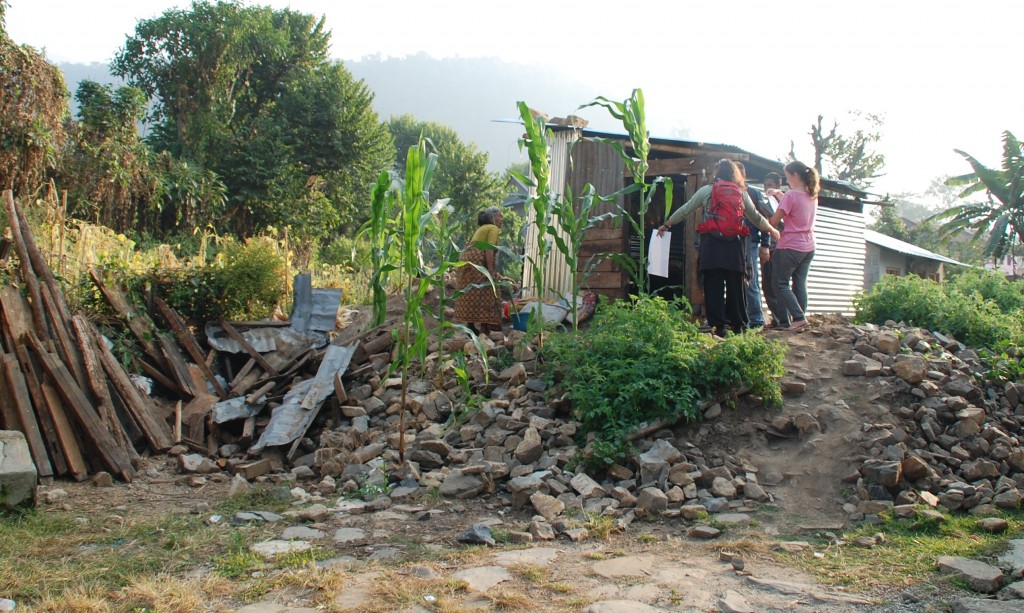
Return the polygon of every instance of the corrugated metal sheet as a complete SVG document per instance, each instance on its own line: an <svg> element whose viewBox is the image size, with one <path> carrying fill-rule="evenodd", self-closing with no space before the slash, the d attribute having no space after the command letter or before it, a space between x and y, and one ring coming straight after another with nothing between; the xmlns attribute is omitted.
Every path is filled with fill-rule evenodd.
<svg viewBox="0 0 1024 613"><path fill-rule="evenodd" d="M562 253L558 250L550 236L539 237L533 208L527 204L527 224L528 230L525 242L525 253L527 259L524 263L523 294L529 296L536 296L537 292L530 258L535 258L538 251L538 240L547 240L547 265L545 266L543 284L549 290L541 298L546 301L557 300L573 295L573 275L568 266ZM550 145L551 167L550 186L552 193L558 197L562 197L568 176L570 144L580 138L578 130L566 130L554 133ZM531 188L531 197L535 195Z"/></svg>
<svg viewBox="0 0 1024 613"><path fill-rule="evenodd" d="M818 210L814 229L817 243L817 248L808 277L808 313L838 313L853 316L853 297L862 291L865 259L865 245L864 238L865 220L862 212L839 210L821 206Z"/></svg>

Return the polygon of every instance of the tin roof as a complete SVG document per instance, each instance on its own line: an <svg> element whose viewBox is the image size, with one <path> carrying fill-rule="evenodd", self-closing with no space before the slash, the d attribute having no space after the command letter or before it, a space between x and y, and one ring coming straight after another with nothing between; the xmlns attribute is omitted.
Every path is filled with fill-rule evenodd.
<svg viewBox="0 0 1024 613"><path fill-rule="evenodd" d="M865 241L893 251L916 257L924 258L939 261L945 263L963 266L967 265L947 257L932 252L914 245L880 233L869 229L864 229L864 235Z"/></svg>

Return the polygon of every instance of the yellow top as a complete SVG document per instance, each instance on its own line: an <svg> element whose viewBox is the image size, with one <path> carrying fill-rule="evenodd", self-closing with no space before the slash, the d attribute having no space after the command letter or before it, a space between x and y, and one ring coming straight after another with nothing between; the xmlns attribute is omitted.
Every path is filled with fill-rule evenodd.
<svg viewBox="0 0 1024 613"><path fill-rule="evenodd" d="M478 227L473 236L470 242L470 245L474 245L479 242L486 242L492 245L497 245L499 240L499 230L498 226L491 224L485 224Z"/></svg>

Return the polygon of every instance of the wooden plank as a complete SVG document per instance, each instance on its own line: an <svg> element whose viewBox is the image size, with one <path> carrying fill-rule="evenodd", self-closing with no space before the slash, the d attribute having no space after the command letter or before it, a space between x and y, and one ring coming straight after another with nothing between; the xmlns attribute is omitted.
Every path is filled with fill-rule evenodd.
<svg viewBox="0 0 1024 613"><path fill-rule="evenodd" d="M194 389L188 367L183 355L174 341L163 334L159 335L158 344L165 358L165 362L168 366L168 369L177 385L177 389L189 398L195 397L198 392Z"/></svg>
<svg viewBox="0 0 1024 613"><path fill-rule="evenodd" d="M130 457L137 457L137 453L128 436L117 417L107 377L104 372L102 365L90 340L86 321L82 316L72 319L72 325L75 331L76 343L80 353L87 377L88 385L97 401L97 412L120 447Z"/></svg>
<svg viewBox="0 0 1024 613"><path fill-rule="evenodd" d="M221 320L221 325L228 335L241 345L248 355L268 373L272 376L276 376L279 372L269 364L260 353L255 350L233 326L226 321Z"/></svg>
<svg viewBox="0 0 1024 613"><path fill-rule="evenodd" d="M58 305L59 300L55 297L53 288L45 285L41 288L44 305L44 309L50 317L56 348L62 360L68 367L79 386L84 388L87 384L87 377L84 366L78 353L77 348L71 338L70 321L66 321L61 318Z"/></svg>
<svg viewBox="0 0 1024 613"><path fill-rule="evenodd" d="M32 333L25 335L29 345L41 360L44 369L53 380L56 388L71 410L72 415L81 428L83 433L90 441L106 467L126 481L131 481L135 471L128 456L120 449L92 406L67 369L56 357L46 351L39 339Z"/></svg>
<svg viewBox="0 0 1024 613"><path fill-rule="evenodd" d="M88 465L83 456L77 436L54 384L48 381L42 381L40 385L57 434L61 449L68 466L68 471L75 480L82 481L88 477Z"/></svg>
<svg viewBox="0 0 1024 613"><path fill-rule="evenodd" d="M139 313L129 302L121 289L113 286L109 286L104 282L101 272L97 269L91 269L90 274L96 286L104 296L107 302L125 323L136 338L146 354L150 356L157 365L164 368L163 356L153 341L156 336L155 327L147 315Z"/></svg>
<svg viewBox="0 0 1024 613"><path fill-rule="evenodd" d="M63 453L50 410L39 379L39 375L23 343L18 343L15 347L15 354L26 381L39 424L43 432L53 466L56 475L68 475L68 466Z"/></svg>
<svg viewBox="0 0 1024 613"><path fill-rule="evenodd" d="M157 410L151 399L141 393L107 347L98 331L82 317L82 327L91 344L108 379L120 398L125 408L140 428L154 452L161 453L173 446L169 425L157 418ZM75 316L76 321L82 316Z"/></svg>
<svg viewBox="0 0 1024 613"><path fill-rule="evenodd" d="M256 363L254 359L250 358L248 361L232 380L229 386L230 388L230 396L236 396L241 395L239 391L245 379L249 374L251 370L255 367Z"/></svg>
<svg viewBox="0 0 1024 613"><path fill-rule="evenodd" d="M228 394L210 368L206 361L202 351L193 335L189 333L179 315L160 298L155 298L155 304L167 322L178 341L199 367L206 378L210 383L221 400L227 399Z"/></svg>
<svg viewBox="0 0 1024 613"><path fill-rule="evenodd" d="M340 373L335 373L334 382L335 392L339 405L344 405L348 398Z"/></svg>
<svg viewBox="0 0 1024 613"><path fill-rule="evenodd" d="M19 431L22 429L20 417L15 409L13 400L6 381L6 377L0 377L0 429L6 430Z"/></svg>
<svg viewBox="0 0 1024 613"><path fill-rule="evenodd" d="M145 373L166 389L178 393L182 392L178 388L176 383L163 372L156 367L143 360L138 360L139 365Z"/></svg>
<svg viewBox="0 0 1024 613"><path fill-rule="evenodd" d="M44 315L40 284L35 272L32 268L30 259L19 222L15 204L11 190L4 190L3 197L7 211L8 221L14 243L15 249L19 257L19 265L23 282L28 290L30 307L35 328L38 333L48 337L50 333L49 326Z"/></svg>
<svg viewBox="0 0 1024 613"><path fill-rule="evenodd" d="M48 478L54 475L40 428L33 412L27 385L16 358L13 354L3 354L0 358L2 362L7 386L8 395L21 421L21 430L25 437L39 477Z"/></svg>

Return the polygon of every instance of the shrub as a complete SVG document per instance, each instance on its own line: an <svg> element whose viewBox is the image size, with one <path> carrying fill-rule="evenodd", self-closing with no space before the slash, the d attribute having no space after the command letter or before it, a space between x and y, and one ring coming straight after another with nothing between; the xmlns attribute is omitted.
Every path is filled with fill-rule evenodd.
<svg viewBox="0 0 1024 613"><path fill-rule="evenodd" d="M574 413L581 425L580 436L597 435L591 446L590 464L599 466L622 461L629 451L627 435L639 425L659 418L693 420L698 418L699 401L745 383L770 404L782 402L777 380L783 375L784 347L756 335L739 335L719 342L700 332L690 320L691 310L685 301L670 303L661 297L644 297L628 301L601 304L591 326L577 333L558 333L551 335L545 349L549 377L564 386L574 404Z"/></svg>
<svg viewBox="0 0 1024 613"><path fill-rule="evenodd" d="M888 320L899 321L946 334L950 334L966 344L979 347L988 346L1020 345L1024 340L1024 333L1020 308L1008 311L1001 309L999 301L1013 308L1019 288L1011 287L1018 284L1002 283L985 274L968 273L961 281L953 281L943 286L929 280L913 276L901 277L886 275L874 286L869 294L859 296L855 304L857 322L881 324Z"/></svg>

